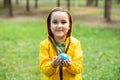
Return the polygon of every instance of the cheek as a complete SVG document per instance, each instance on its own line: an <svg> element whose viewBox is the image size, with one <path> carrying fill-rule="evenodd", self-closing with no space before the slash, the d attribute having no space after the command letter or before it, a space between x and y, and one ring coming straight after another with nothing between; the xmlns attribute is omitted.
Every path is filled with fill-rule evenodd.
<svg viewBox="0 0 120 80"><path fill-rule="evenodd" d="M51 25L50 29L53 33L55 30L55 26L53 25Z"/></svg>
<svg viewBox="0 0 120 80"><path fill-rule="evenodd" d="M68 27L66 27L64 31L65 31L66 34L70 29L69 27Z"/></svg>
<svg viewBox="0 0 120 80"><path fill-rule="evenodd" d="M67 30L71 29L70 28L70 25L69 24L65 25L67 26L66 29Z"/></svg>
<svg viewBox="0 0 120 80"><path fill-rule="evenodd" d="M51 22L51 27L53 27L53 29L56 25L52 23Z"/></svg>

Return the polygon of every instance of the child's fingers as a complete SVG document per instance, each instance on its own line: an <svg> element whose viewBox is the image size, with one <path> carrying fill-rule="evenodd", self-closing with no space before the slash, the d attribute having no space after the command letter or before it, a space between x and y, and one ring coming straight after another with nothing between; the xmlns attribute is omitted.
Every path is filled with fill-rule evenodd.
<svg viewBox="0 0 120 80"><path fill-rule="evenodd" d="M71 65L71 61L69 60L64 60L66 61L62 62L63 66L66 66L67 67Z"/></svg>
<svg viewBox="0 0 120 80"><path fill-rule="evenodd" d="M59 66L62 61L62 59L57 56L55 56L53 61L52 64L55 68L56 66L57 68L58 64Z"/></svg>
<svg viewBox="0 0 120 80"><path fill-rule="evenodd" d="M58 57L56 56L53 58L56 59Z"/></svg>
<svg viewBox="0 0 120 80"><path fill-rule="evenodd" d="M56 65L57 64L61 63L62 60L60 60L62 59L57 57L55 60Z"/></svg>

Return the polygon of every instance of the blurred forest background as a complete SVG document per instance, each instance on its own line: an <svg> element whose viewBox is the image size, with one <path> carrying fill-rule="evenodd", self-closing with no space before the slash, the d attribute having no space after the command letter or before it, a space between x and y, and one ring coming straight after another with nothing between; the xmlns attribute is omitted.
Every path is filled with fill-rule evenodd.
<svg viewBox="0 0 120 80"><path fill-rule="evenodd" d="M104 24L106 25L108 23L103 23L106 22L110 22L114 25L108 24L109 25L107 26L114 27L119 27L120 19L120 0L49 0L30 0L0 0L0 15L1 19L3 19L7 17L13 17L10 19L17 19L21 18L22 19L27 17L28 18L32 18L41 19L41 20L46 18L47 15L50 10L55 7L61 6L66 8L69 9L73 16L74 20L76 20L80 22L84 22L89 24L90 23L91 25L91 22L95 24Z"/></svg>
<svg viewBox="0 0 120 80"><path fill-rule="evenodd" d="M0 80L42 80L41 77L41 73L39 67L39 45L41 41L47 37L46 24L46 20L47 16L51 10L52 9L60 6L68 9L70 12L73 18L73 31L72 35L80 40L83 50L83 73L82 71L83 80L120 80L120 26L120 0L0 0Z"/></svg>

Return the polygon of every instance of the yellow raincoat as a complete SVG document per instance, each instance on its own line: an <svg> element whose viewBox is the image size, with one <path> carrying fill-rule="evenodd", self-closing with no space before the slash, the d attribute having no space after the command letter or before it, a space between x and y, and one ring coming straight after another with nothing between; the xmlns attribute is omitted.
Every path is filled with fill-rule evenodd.
<svg viewBox="0 0 120 80"><path fill-rule="evenodd" d="M81 76L82 66L82 53L81 46L79 42L79 41L72 37L68 38L67 37L66 44L67 46L69 39L70 41L70 43L69 48L67 52L67 54L70 58L72 62L71 66L67 68L65 67L63 67L63 80L82 80ZM55 68L53 68L51 64L54 58L54 56L57 56L57 54L53 46L49 40L50 39L45 39L47 40L42 41L40 45L40 67L42 74L42 80L59 80L59 67Z"/></svg>

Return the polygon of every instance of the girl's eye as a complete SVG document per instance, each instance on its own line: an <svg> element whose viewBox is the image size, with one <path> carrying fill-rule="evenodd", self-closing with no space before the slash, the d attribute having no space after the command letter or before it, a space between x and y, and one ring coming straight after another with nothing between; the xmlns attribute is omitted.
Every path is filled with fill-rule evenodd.
<svg viewBox="0 0 120 80"><path fill-rule="evenodd" d="M65 24L67 22L63 21L62 24Z"/></svg>
<svg viewBox="0 0 120 80"><path fill-rule="evenodd" d="M54 24L57 24L57 21L53 21Z"/></svg>

